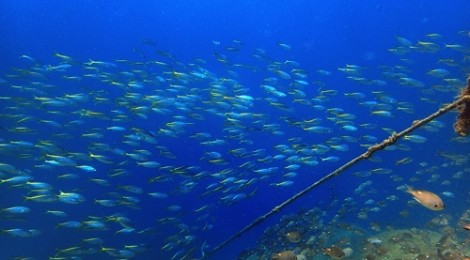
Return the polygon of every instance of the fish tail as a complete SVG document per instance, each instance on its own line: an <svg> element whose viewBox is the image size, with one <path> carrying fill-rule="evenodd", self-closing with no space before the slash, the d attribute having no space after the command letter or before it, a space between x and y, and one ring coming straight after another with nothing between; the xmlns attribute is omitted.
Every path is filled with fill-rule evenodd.
<svg viewBox="0 0 470 260"><path fill-rule="evenodd" d="M412 193L414 190L412 186L406 184L406 192L408 193Z"/></svg>

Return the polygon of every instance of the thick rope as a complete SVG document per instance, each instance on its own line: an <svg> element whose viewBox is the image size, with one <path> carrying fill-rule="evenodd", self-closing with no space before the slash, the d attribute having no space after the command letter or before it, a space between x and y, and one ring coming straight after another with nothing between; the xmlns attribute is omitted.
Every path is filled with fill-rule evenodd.
<svg viewBox="0 0 470 260"><path fill-rule="evenodd" d="M450 111L463 105L468 106L470 103L470 96L466 93L462 92L461 96L455 101L423 119L414 121L411 126L398 133L393 133L387 138L380 143L369 147L366 152L354 158L332 172L326 175L309 186L275 207L270 211L259 217L239 231L232 236L215 247L203 257L207 258L243 234L259 224L272 215L276 214L283 208L316 187L333 177L338 175L354 164L361 160L367 159L375 153L376 151L381 150L395 143L399 139L410 133L419 127ZM467 87L470 91L470 79ZM460 130L459 135L465 135Z"/></svg>

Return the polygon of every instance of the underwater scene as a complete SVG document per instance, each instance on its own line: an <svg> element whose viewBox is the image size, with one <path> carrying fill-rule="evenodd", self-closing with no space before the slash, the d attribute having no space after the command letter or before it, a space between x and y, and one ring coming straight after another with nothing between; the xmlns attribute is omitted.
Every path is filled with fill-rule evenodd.
<svg viewBox="0 0 470 260"><path fill-rule="evenodd" d="M275 259L279 260L376 259L470 259L470 136L470 50L470 1L382 1L335 0L329 1L229 1L225 0L145 1L22 1L1 1L0 84L0 259Z"/></svg>

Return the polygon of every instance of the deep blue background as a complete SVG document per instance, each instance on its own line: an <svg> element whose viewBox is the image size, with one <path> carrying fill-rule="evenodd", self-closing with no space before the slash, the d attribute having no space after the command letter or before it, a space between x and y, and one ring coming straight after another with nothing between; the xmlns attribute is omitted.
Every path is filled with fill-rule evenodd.
<svg viewBox="0 0 470 260"><path fill-rule="evenodd" d="M461 30L467 19L465 12L468 3L464 1L416 1L412 3L406 2L370 1L366 3L359 1L236 1L142 1L138 3L127 1L49 1L45 3L37 1L1 2L2 40L1 51L2 59L8 61L22 54L31 55L40 59L48 58L51 51L60 51L73 54L77 58L113 59L119 56L131 57L133 49L138 48L142 39L152 39L159 49L173 53L182 59L186 57L205 57L211 53L211 41L217 40L223 43L237 39L247 45L268 48L273 46L278 42L285 42L295 46L294 50L301 61L322 65L332 62L341 63L360 56L369 51L376 52L393 41L393 36L406 35L410 37L418 37L423 32L443 32Z"/></svg>

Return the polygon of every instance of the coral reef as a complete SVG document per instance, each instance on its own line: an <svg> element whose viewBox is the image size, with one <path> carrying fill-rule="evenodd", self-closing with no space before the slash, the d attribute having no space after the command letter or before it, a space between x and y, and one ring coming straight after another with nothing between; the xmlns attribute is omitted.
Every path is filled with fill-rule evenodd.
<svg viewBox="0 0 470 260"><path fill-rule="evenodd" d="M459 96L459 100L463 99L461 103L458 105L457 109L459 112L459 116L458 114L457 120L454 125L454 128L455 132L461 136L467 136L470 129L470 77L468 78L467 79L467 86L461 92Z"/></svg>

